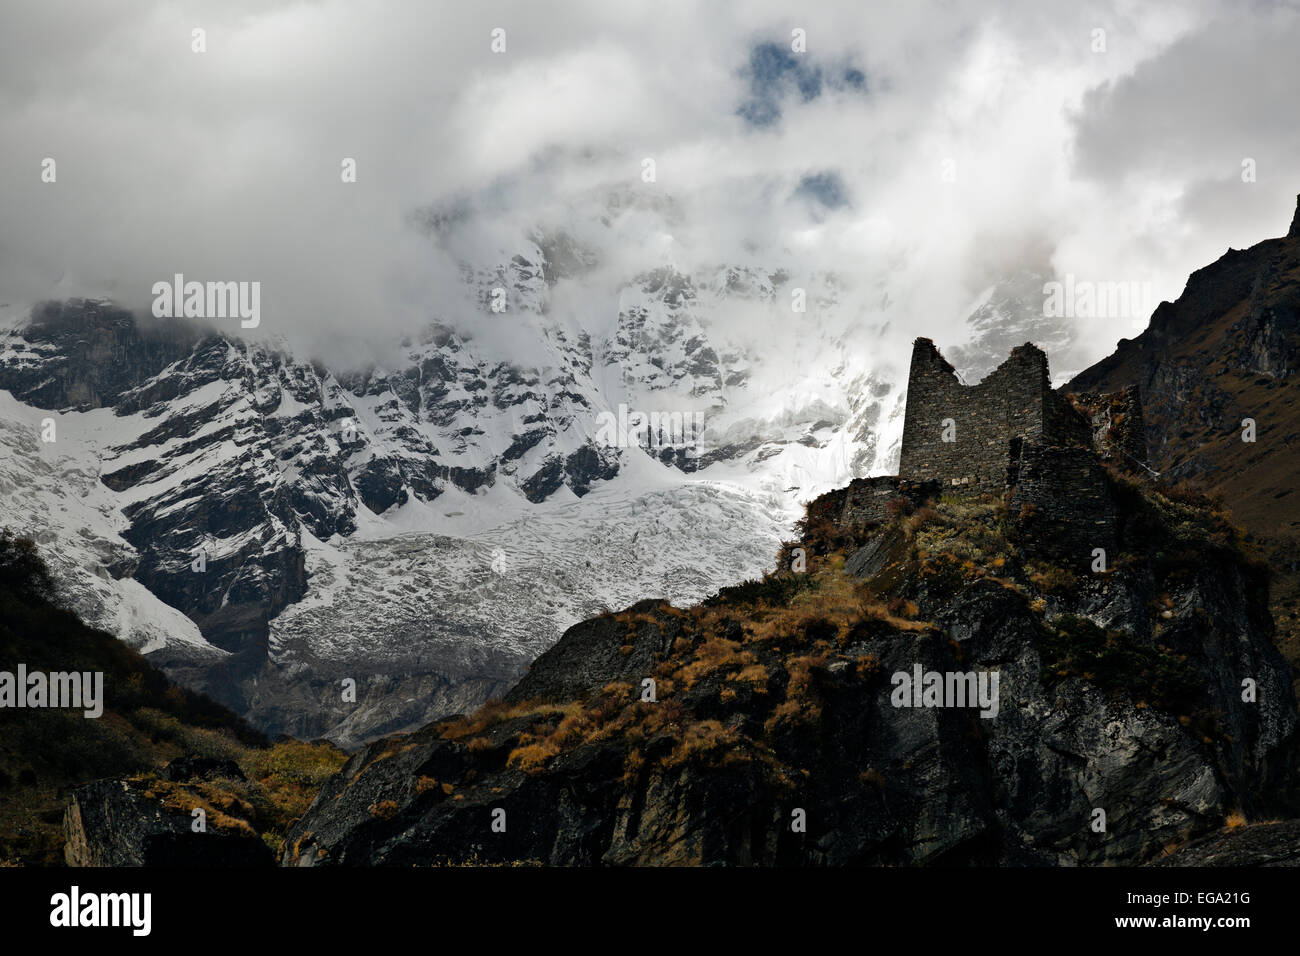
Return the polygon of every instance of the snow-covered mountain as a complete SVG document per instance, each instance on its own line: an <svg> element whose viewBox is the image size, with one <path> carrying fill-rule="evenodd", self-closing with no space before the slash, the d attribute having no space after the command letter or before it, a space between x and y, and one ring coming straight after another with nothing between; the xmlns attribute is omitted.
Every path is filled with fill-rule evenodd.
<svg viewBox="0 0 1300 956"><path fill-rule="evenodd" d="M328 368L275 341L251 342L179 322L140 321L108 302L76 300L0 312L0 523L50 545L66 595L86 616L271 731L352 743L470 708L507 687L564 629L582 618L650 596L686 603L766 569L804 501L855 476L894 471L902 422L905 349L887 346L905 332L887 305L863 312L830 275L792 277L777 264L682 269L662 255L627 276L604 263L578 225L533 231L460 266L470 315L449 309L400 346L387 367ZM1042 302L992 289L972 312L966 367L1001 361L1004 342L989 340L988 310L1015 311L1028 339L1057 335L1036 325ZM647 211L626 197L611 196L598 228L620 228ZM429 216L434 240L454 249L456 216Z"/></svg>
<svg viewBox="0 0 1300 956"><path fill-rule="evenodd" d="M1025 268L1008 275L987 288L969 308L966 324L970 334L969 341L951 346L944 352L966 382L974 383L980 380L1002 362L1013 348L1026 342L1032 342L1049 354L1053 382L1059 384L1069 379L1085 359L1078 351L1077 330L1069 320L1044 314L1045 286L1052 278L1045 266L1042 270Z"/></svg>

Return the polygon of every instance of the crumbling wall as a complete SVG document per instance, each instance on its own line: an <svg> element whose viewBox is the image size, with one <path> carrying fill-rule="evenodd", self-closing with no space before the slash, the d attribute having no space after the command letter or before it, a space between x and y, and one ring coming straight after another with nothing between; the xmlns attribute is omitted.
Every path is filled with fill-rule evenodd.
<svg viewBox="0 0 1300 956"><path fill-rule="evenodd" d="M1008 505L1022 535L1026 553L1082 569L1091 567L1097 549L1104 549L1109 562L1118 551L1118 519L1107 464L1140 473L1147 460L1141 401L1136 386L1114 394L1063 395L1051 389L1046 354L1030 343L1014 348L1006 361L976 385L964 385L930 339L918 338L914 343L907 395L899 476L857 480L846 491L840 519L842 523L887 521L896 502L918 504L928 496L956 491L1009 495Z"/></svg>
<svg viewBox="0 0 1300 956"><path fill-rule="evenodd" d="M843 525L881 523L892 516L892 508L911 506L915 507L939 493L941 485L934 481L911 481L894 476L878 476L868 478L854 479L847 488L839 521Z"/></svg>
<svg viewBox="0 0 1300 956"><path fill-rule="evenodd" d="M1118 553L1118 507L1111 494L1109 477L1093 451L1084 447L1050 446L1025 443L1019 463L1019 477L1009 499L1009 511L1016 521L1025 553L1081 570L1089 569L1094 559L1094 549L1104 549L1108 565Z"/></svg>
<svg viewBox="0 0 1300 956"><path fill-rule="evenodd" d="M900 463L900 477L915 480L939 480L945 487L958 486L974 490L1000 492L1006 485L1008 464L1015 456L1018 443L1028 440L1043 442L1045 424L1063 430L1061 409L1053 403L1045 352L1029 343L1015 348L1007 360L976 385L962 385L951 365L942 357L930 339L918 338L914 345L909 377Z"/></svg>

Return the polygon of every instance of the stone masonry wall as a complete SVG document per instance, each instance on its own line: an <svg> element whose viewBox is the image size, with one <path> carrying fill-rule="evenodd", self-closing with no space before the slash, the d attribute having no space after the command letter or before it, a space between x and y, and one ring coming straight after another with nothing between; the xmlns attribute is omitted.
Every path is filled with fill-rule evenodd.
<svg viewBox="0 0 1300 956"><path fill-rule="evenodd" d="M914 482L901 479L896 476L879 476L852 480L847 490L839 520L843 525L882 523L891 517L891 504L902 505L906 502L914 507L941 492L939 484L933 481Z"/></svg>
<svg viewBox="0 0 1300 956"><path fill-rule="evenodd" d="M1026 553L1085 570L1092 564L1095 549L1104 549L1108 563L1118 552L1117 506L1111 494L1107 463L1141 475L1147 459L1141 401L1136 386L1117 393L1063 395L1051 389L1046 354L1029 342L1012 350L1009 359L976 385L965 385L929 339L919 338L914 343L908 386L899 476L858 479L846 490L840 520L845 523L887 521L896 502L918 504L930 495L955 492L1006 494L1009 509L1023 535ZM945 421L950 419L953 441L944 441Z"/></svg>
<svg viewBox="0 0 1300 956"><path fill-rule="evenodd" d="M900 477L916 480L939 479L945 487L957 486L982 491L1000 492L1007 483L1008 467L1024 440L1043 444L1072 443L1087 433L1069 425L1070 414L1050 387L1046 353L1029 343L1015 348L1005 362L976 385L965 386L928 338L918 338L913 345L900 462ZM951 420L952 441L944 441L945 421Z"/></svg>
<svg viewBox="0 0 1300 956"><path fill-rule="evenodd" d="M1008 507L1024 534L1024 547L1028 555L1046 558L1083 571L1090 567L1096 547L1104 550L1107 562L1113 561L1118 552L1117 506L1111 495L1108 477L1095 452L1088 448L1052 446L1046 447L1033 443L1025 443L1020 461L1018 481L1011 494Z"/></svg>

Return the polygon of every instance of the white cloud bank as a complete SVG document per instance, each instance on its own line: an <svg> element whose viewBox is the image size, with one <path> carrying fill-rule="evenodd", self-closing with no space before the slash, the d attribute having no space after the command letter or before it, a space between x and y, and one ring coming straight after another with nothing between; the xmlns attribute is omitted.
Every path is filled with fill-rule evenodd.
<svg viewBox="0 0 1300 956"><path fill-rule="evenodd" d="M91 294L147 309L153 282L173 276L262 282L262 328L335 362L360 361L433 316L472 325L451 258L411 223L416 209L462 209L461 247L492 252L537 222L563 223L596 192L622 186L671 196L678 218L654 235L611 234L600 254L611 274L670 261L686 267L744 261L783 262L793 273L838 271L865 303L887 294L913 333L943 341L975 294L1002 275L1028 263L1098 281L1151 281L1159 299L1177 296L1188 273L1234 247L1286 232L1299 184L1295 95L1300 86L1300 15L1293 6L1159 3L896 4L481 3L86 2L5 4L0 12L0 182L0 303ZM1094 320L1079 331L1093 359L1108 353L1128 323ZM791 65L782 60L794 28L806 31L807 50ZM357 159L358 182L340 182L342 158ZM57 160L57 183L40 182L43 158ZM639 181L644 157L656 160L656 183ZM506 52L491 53L491 30L506 30ZM192 29L206 30L206 53L191 52ZM1257 182L1240 181L1245 158L1256 160ZM799 185L821 174L821 191Z"/></svg>

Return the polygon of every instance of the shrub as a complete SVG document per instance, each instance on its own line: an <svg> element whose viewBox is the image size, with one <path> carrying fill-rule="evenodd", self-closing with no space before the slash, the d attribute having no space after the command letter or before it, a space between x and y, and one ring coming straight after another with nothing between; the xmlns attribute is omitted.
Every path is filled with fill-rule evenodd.
<svg viewBox="0 0 1300 956"><path fill-rule="evenodd" d="M941 553L936 555L927 555L922 562L919 571L919 583L926 588L931 599L940 602L950 600L963 588L969 579L968 569L951 555Z"/></svg>
<svg viewBox="0 0 1300 956"><path fill-rule="evenodd" d="M805 573L784 575L769 575L760 580L746 580L737 585L723 588L702 603L705 607L766 605L772 607L786 606L800 593L814 586L813 575Z"/></svg>
<svg viewBox="0 0 1300 956"><path fill-rule="evenodd" d="M904 517L912 515L916 509L914 503L909 499L905 497L891 498L886 504L886 512L892 518Z"/></svg>
<svg viewBox="0 0 1300 956"><path fill-rule="evenodd" d="M54 583L43 560L39 554L35 543L31 538L13 536L8 530L0 531L0 587L21 593L49 597L55 592Z"/></svg>
<svg viewBox="0 0 1300 956"><path fill-rule="evenodd" d="M1041 561L1029 562L1026 568L1029 578L1041 593L1051 595L1065 595L1073 593L1078 588L1078 577L1067 569Z"/></svg>
<svg viewBox="0 0 1300 956"><path fill-rule="evenodd" d="M507 759L507 765L522 770L525 774L534 775L542 772L550 758L556 755L557 751L547 744L530 743L512 750Z"/></svg>

